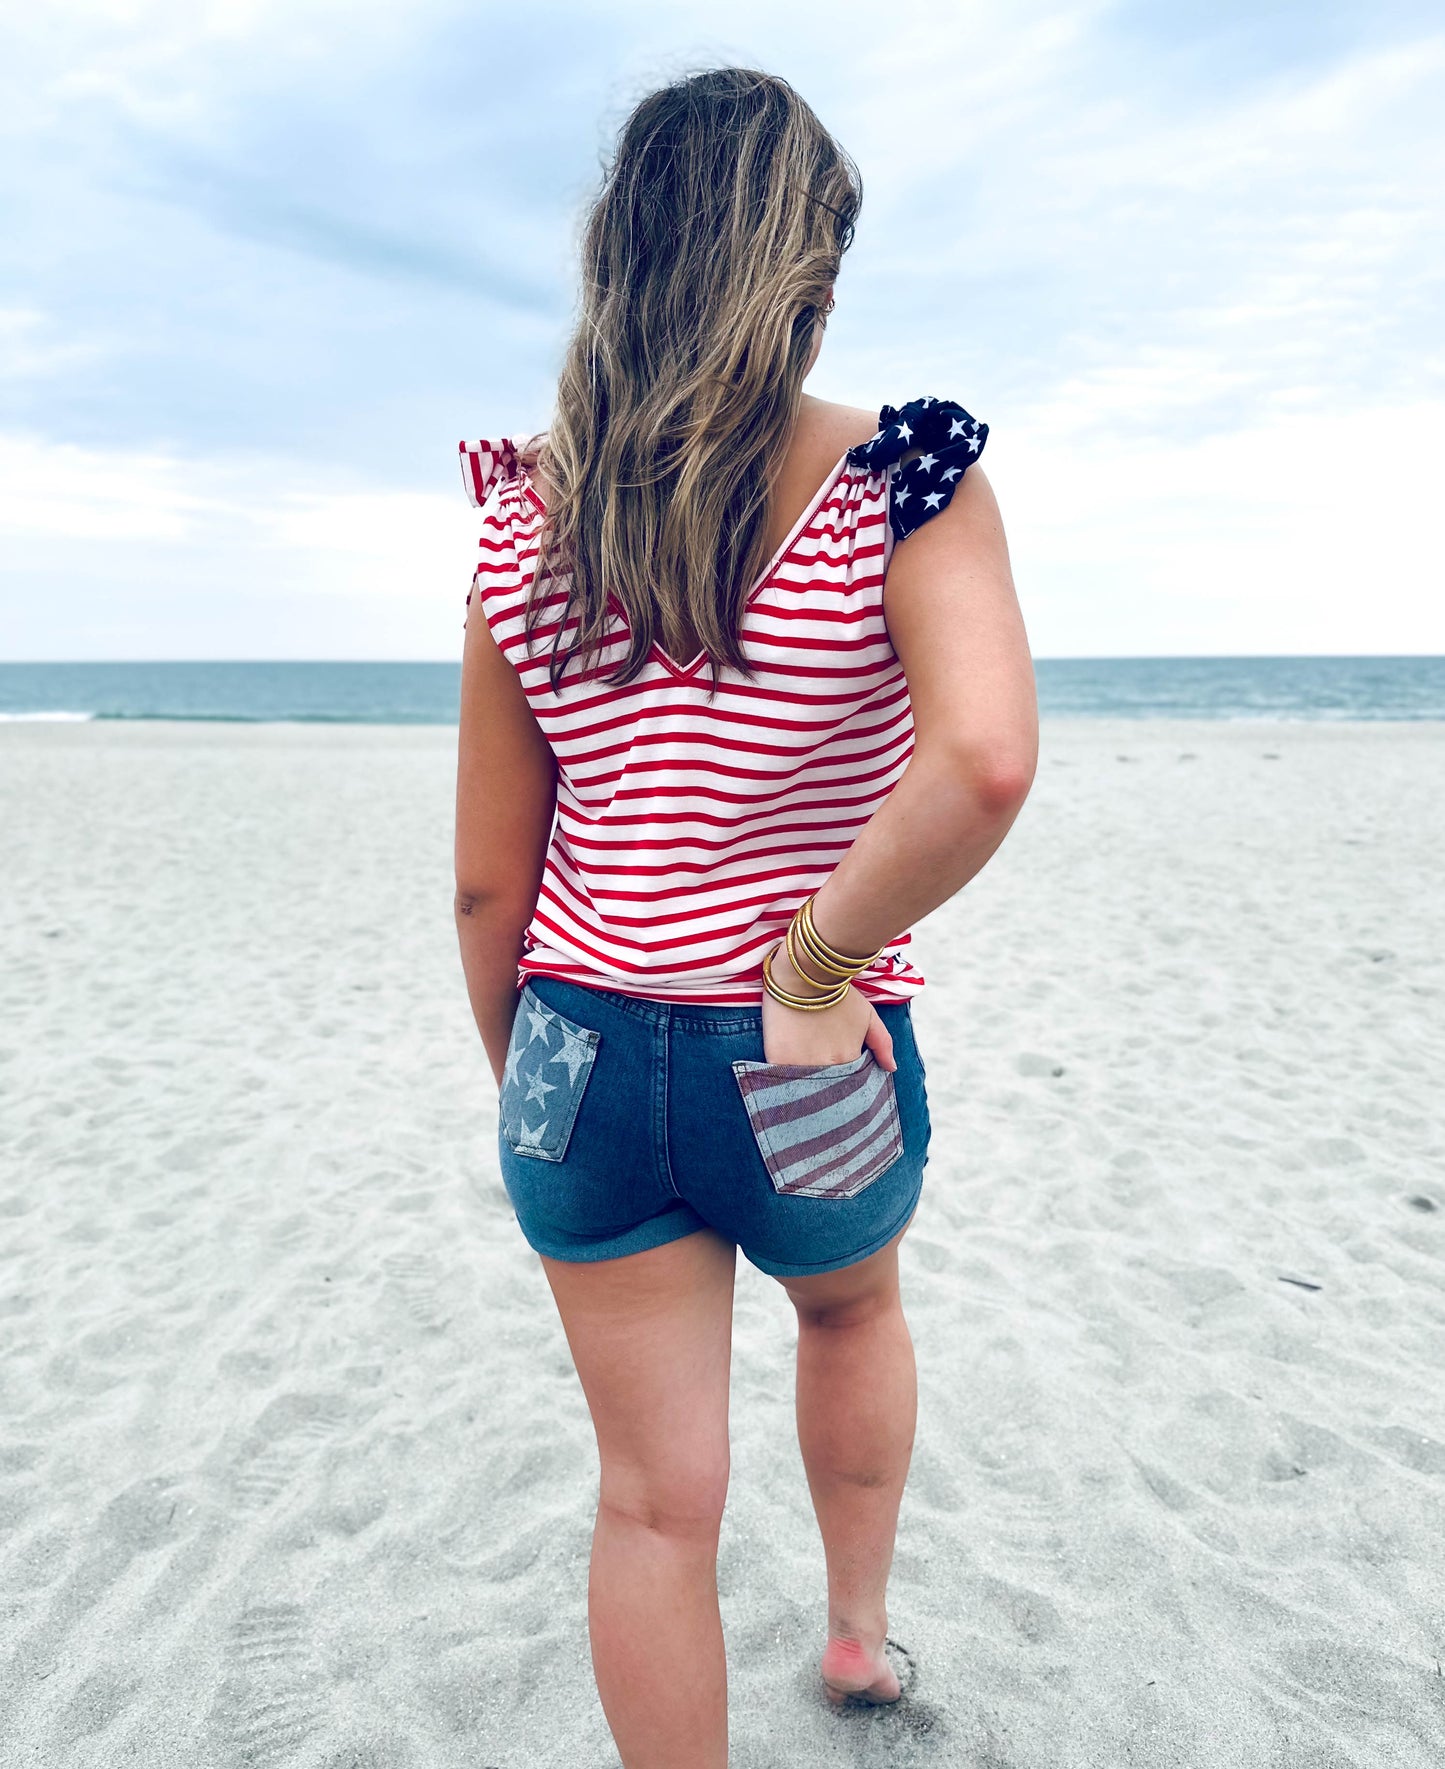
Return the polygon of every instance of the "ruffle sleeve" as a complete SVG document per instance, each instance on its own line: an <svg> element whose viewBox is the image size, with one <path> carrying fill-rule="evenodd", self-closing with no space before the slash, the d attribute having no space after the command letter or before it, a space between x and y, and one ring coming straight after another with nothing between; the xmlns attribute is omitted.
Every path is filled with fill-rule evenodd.
<svg viewBox="0 0 1445 1769"><path fill-rule="evenodd" d="M905 453L921 447L923 451L894 472L890 500L890 525L896 540L902 540L947 505L969 466L979 459L990 429L954 401L929 397L916 399L899 408L883 405L879 415L879 428L872 439L848 451L848 460L855 465L878 471L898 462Z"/></svg>
<svg viewBox="0 0 1445 1769"><path fill-rule="evenodd" d="M518 444L510 437L459 444L461 469L467 493L473 506L480 508L496 485L516 475L521 469Z"/></svg>
<svg viewBox="0 0 1445 1769"><path fill-rule="evenodd" d="M523 580L508 510L496 506L484 517L479 559L465 602L469 615L475 597L481 602L486 620L491 625ZM496 488L524 472L536 437L499 438L460 443L460 461L465 488L472 505L481 510Z"/></svg>

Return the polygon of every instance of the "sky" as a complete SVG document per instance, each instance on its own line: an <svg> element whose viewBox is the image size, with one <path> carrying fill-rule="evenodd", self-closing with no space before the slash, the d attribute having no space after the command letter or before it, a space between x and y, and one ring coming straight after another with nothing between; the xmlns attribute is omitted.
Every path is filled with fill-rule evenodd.
<svg viewBox="0 0 1445 1769"><path fill-rule="evenodd" d="M576 236L609 148L631 106L657 83L714 64L758 65L791 81L860 165L864 205L810 393L874 409L929 393L957 400L992 426L983 464L1000 501L1030 640L1039 657L1445 652L1445 602L1436 483L1445 467L1445 28L1431 5L1373 4L873 4L487 4L402 0L0 0L0 659L457 658L477 528L457 470L457 440L543 430L575 310Z"/></svg>

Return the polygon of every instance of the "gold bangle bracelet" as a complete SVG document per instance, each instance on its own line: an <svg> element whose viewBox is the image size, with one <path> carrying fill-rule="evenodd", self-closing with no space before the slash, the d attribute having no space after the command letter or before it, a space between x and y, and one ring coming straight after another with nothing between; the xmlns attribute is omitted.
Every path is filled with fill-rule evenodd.
<svg viewBox="0 0 1445 1769"><path fill-rule="evenodd" d="M845 997L849 985L843 984L820 997L807 997L798 995L786 989L773 978L772 971L772 961L777 949L776 944L764 959L763 966L765 988L773 997L786 1005L806 1010L818 1010L835 1005Z"/></svg>
<svg viewBox="0 0 1445 1769"><path fill-rule="evenodd" d="M818 935L812 917L812 899L810 896L799 908L789 926L789 935L796 934L799 946L808 959L820 970L831 976L853 978L869 967L882 954L883 948L864 956L845 955L830 946Z"/></svg>
<svg viewBox="0 0 1445 1769"><path fill-rule="evenodd" d="M817 893L812 893L800 907L800 915L808 943L822 957L826 957L836 964L861 969L874 962L884 950L883 946L864 956L845 954L828 944L817 931L813 916L813 904Z"/></svg>
<svg viewBox="0 0 1445 1769"><path fill-rule="evenodd" d="M845 968L835 965L808 946L800 918L795 916L788 928L787 936L789 958L801 974L808 975L809 971L799 962L799 953L806 953L809 964L830 980L845 978L851 979L856 973L851 967Z"/></svg>
<svg viewBox="0 0 1445 1769"><path fill-rule="evenodd" d="M785 1005L807 1011L817 1011L834 1005L843 999L849 986L846 982L824 997L806 998L795 994L785 989L772 978L772 960L779 946L775 945L764 957L762 968L766 992Z"/></svg>
<svg viewBox="0 0 1445 1769"><path fill-rule="evenodd" d="M856 973L852 965L844 966L834 962L826 952L817 949L816 939L809 939L810 921L806 899L795 913L788 926L789 957L803 974L808 974L794 959L794 943L817 968L833 979L846 977L850 979Z"/></svg>
<svg viewBox="0 0 1445 1769"><path fill-rule="evenodd" d="M800 960L800 954L796 940L796 918L789 925L785 933L784 941L789 961L797 974L820 987L835 993L838 981L852 982L852 973L840 973L827 966L818 965L826 974L822 981L812 975L808 969Z"/></svg>

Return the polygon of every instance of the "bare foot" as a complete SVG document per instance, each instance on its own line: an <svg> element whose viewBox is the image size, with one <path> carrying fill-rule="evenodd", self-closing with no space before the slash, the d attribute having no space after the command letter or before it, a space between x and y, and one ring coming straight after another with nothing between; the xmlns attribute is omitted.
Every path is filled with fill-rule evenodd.
<svg viewBox="0 0 1445 1769"><path fill-rule="evenodd" d="M840 1639L830 1639L824 1651L821 1668L826 1693L832 1704L885 1705L898 1701L903 1693L899 1679L889 1664L882 1644L870 1652L857 1642Z"/></svg>

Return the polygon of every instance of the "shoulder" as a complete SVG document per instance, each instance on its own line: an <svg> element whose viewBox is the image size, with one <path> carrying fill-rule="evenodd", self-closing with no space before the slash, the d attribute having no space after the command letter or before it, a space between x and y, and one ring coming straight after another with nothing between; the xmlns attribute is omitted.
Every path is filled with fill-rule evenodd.
<svg viewBox="0 0 1445 1769"><path fill-rule="evenodd" d="M834 459L871 438L878 428L878 413L874 410L823 400L804 394L798 417L799 428L807 430L816 441L819 452Z"/></svg>

